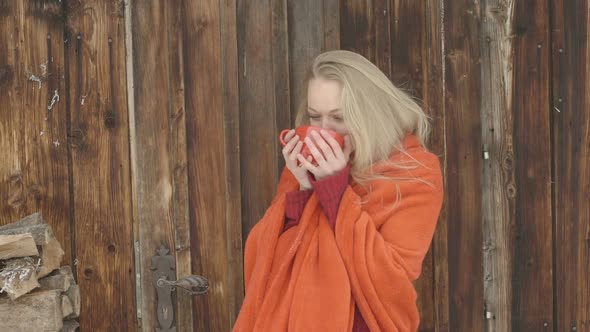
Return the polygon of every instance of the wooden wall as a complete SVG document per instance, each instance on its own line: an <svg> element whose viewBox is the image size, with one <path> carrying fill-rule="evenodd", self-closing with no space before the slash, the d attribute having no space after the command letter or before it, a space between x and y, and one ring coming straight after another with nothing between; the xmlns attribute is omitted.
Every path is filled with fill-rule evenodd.
<svg viewBox="0 0 590 332"><path fill-rule="evenodd" d="M279 131L293 125L307 63L321 51L340 48L360 52L380 67L394 83L416 96L434 122L429 148L439 155L444 169L446 198L435 236L418 282L421 331L590 331L590 47L590 10L587 0L485 0L481 1L421 0L180 0L162 1L42 0L20 1L0 0L0 225L40 210L66 250L65 264L73 264L82 295L82 331L154 329L157 325L151 259L161 245L169 248L176 261L177 277L198 273L209 278L212 286L207 296L194 297L176 291L176 324L179 331L229 331L243 299L242 247L250 229L262 215L272 197L283 164L276 138Z"/></svg>

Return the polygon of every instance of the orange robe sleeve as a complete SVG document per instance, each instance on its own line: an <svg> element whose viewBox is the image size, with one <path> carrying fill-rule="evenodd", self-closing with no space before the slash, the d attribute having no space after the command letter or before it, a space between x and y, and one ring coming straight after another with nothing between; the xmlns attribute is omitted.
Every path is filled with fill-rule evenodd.
<svg viewBox="0 0 590 332"><path fill-rule="evenodd" d="M358 195L358 188L348 187L343 196L337 218L335 234L337 244L348 273L354 299L371 331L416 331L419 324L419 317L416 305L417 294L411 282L420 276L422 262L427 252L433 236L443 200L442 177L438 158L424 149L411 156L424 164L416 169L410 170L397 170L388 176L416 178L429 182L377 180L367 195Z"/></svg>

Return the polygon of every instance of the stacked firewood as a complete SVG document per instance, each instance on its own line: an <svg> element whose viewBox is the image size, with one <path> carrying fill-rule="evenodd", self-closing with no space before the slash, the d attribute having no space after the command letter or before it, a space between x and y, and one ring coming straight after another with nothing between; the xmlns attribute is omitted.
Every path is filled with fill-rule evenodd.
<svg viewBox="0 0 590 332"><path fill-rule="evenodd" d="M80 312L80 293L75 281L70 266L61 266L64 252L58 240L54 237L51 227L45 223L40 213L36 213L11 224L0 226L0 331L75 331L79 326L76 320Z"/></svg>

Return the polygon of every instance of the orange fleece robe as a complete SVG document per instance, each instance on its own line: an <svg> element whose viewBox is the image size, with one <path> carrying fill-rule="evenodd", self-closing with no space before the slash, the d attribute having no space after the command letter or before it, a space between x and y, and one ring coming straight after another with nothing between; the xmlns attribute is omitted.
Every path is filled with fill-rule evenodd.
<svg viewBox="0 0 590 332"><path fill-rule="evenodd" d="M283 172L275 198L263 217L249 234L245 250L245 273L246 295L233 331L306 331L339 332L352 330L355 303L371 331L416 331L420 320L416 304L417 295L412 283L420 275L422 262L431 242L443 199L441 170L438 158L420 145L416 136L408 135L403 142L408 154L394 153L390 159L402 163L416 160L422 164L415 169L401 170L382 165L374 167L376 172L389 177L415 178L429 182L408 181L373 180L369 191L354 183L348 186L343 195L338 212L335 231L331 228L314 193L310 198L297 225L282 233L285 217L285 194L299 187L295 178L286 168ZM398 188L401 198L398 202Z"/></svg>

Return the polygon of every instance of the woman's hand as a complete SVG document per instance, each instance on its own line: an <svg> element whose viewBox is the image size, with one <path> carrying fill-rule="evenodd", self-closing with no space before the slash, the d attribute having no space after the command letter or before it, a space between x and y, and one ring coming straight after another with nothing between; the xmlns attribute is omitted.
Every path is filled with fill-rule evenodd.
<svg viewBox="0 0 590 332"><path fill-rule="evenodd" d="M312 189L312 187L307 174L308 170L302 165L298 165L297 158L301 151L303 146L303 142L299 140L299 136L295 135L295 130L292 129L285 135L284 140L288 143L283 147L282 151L285 161L287 167L296 178L300 185L300 190ZM310 162L312 158L311 156L308 159Z"/></svg>
<svg viewBox="0 0 590 332"><path fill-rule="evenodd" d="M324 130L320 130L321 136L316 131L311 134L315 141L315 143L307 136L304 141L308 147L317 165L312 164L309 160L307 160L298 152L297 158L303 167L301 167L314 174L316 181L336 174L346 167L353 149L350 138L347 134L344 138L344 149L342 149L337 141L329 134Z"/></svg>

